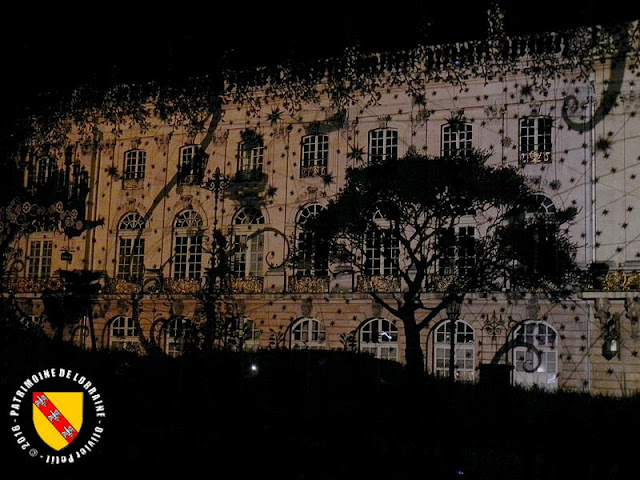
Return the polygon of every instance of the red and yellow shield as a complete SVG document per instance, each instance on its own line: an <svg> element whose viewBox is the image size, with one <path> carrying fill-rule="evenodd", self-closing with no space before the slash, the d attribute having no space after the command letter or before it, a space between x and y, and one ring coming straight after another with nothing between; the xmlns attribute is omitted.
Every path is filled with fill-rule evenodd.
<svg viewBox="0 0 640 480"><path fill-rule="evenodd" d="M33 423L38 434L45 443L55 450L60 451L75 440L81 428L83 420L83 392L33 392L32 398L33 406Z"/></svg>

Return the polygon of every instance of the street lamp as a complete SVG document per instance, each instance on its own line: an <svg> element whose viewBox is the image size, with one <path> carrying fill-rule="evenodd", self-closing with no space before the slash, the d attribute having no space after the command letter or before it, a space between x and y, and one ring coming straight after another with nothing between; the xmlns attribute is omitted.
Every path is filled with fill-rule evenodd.
<svg viewBox="0 0 640 480"><path fill-rule="evenodd" d="M462 302L462 298L458 295L454 294L446 307L447 315L450 321L450 337L449 378L451 382L455 381L455 347L456 327L456 323L460 315Z"/></svg>
<svg viewBox="0 0 640 480"><path fill-rule="evenodd" d="M222 192L226 189L228 185L228 180L221 173L219 167L216 167L215 171L212 178L205 179L201 184L201 187L210 191L214 192L214 225L213 230L216 231L218 227L217 224L218 219L217 216L219 197Z"/></svg>

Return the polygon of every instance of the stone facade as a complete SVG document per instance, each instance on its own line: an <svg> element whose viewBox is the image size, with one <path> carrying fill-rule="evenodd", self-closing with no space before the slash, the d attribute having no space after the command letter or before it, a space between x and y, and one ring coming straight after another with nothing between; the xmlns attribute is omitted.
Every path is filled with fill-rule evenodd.
<svg viewBox="0 0 640 480"><path fill-rule="evenodd" d="M358 275L333 265L326 275L289 265L289 256L299 239L299 224L339 192L347 169L388 154L399 158L413 151L437 157L450 148L494 149L489 163L512 166L526 175L543 197L547 208L576 206L579 215L567 228L577 245L577 262L586 270L595 264L604 268L593 285L582 285L573 298L555 305L531 293L524 295L506 291L466 297L460 318L460 380L478 381L480 365L494 362L513 365L513 383L621 395L640 389L638 312L634 302L640 282L640 226L637 194L640 183L640 122L636 115L640 99L634 91L636 73L625 63L598 62L588 81L571 70L551 79L545 93L529 92L531 59L521 58L522 69L488 81L484 78L468 78L464 88L447 81L425 81L426 102L416 102L404 84L381 85L377 101L372 104L358 98L339 111L327 98L292 112L283 103L271 102L250 113L248 104L226 101L221 119L198 134L150 118L148 130L132 125L115 134L106 125L89 144L78 142L73 155L89 172L88 218L103 218L105 224L71 240L58 233L43 232L18 240L24 254L24 269L6 279L7 288L17 293L24 312L35 322L44 313L41 292L48 285L57 289L56 269L103 271L105 283L92 311L92 319L68 327L67 336L88 349L94 337L98 348L159 349L178 355L185 347L184 333L202 312L196 295L202 288L205 269L209 264L214 228L238 241L243 258L237 258L232 307L236 317L246 319L242 348L300 348L363 349L381 357L404 361L403 325L373 302L368 289L387 295L402 287L394 278ZM427 372L446 374L446 318L444 314L422 334ZM516 342L526 337L539 347L541 357ZM437 291L424 291L424 302L435 303L439 297ZM450 131L456 121L464 127Z"/></svg>

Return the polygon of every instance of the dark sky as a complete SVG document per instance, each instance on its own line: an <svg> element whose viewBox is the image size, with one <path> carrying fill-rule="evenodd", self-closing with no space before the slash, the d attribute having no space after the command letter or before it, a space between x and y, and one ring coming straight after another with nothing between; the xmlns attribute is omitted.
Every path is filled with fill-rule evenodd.
<svg viewBox="0 0 640 480"><path fill-rule="evenodd" d="M396 0L384 3L329 0L323 2L289 4L277 2L254 5L232 0L228 5L191 5L187 2L164 6L158 3L144 9L131 3L102 3L103 9L65 11L61 6L41 7L23 1L12 15L5 15L0 24L2 54L5 74L4 103L20 106L25 98L38 92L54 91L85 83L103 84L182 77L211 71L223 60L234 65L247 66L277 62L282 60L339 55L348 45L357 45L364 50L380 51L411 47L423 41L439 42L482 38L486 33L486 10L490 0L423 1L419 0ZM595 0L540 0L526 1L504 0L508 31L556 30L565 26L640 18L640 8L619 0L610 0L598 7Z"/></svg>

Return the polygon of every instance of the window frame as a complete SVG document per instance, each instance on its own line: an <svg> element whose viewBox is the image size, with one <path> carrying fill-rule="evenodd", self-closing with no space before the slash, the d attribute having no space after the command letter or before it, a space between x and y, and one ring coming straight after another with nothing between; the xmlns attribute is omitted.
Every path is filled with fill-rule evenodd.
<svg viewBox="0 0 640 480"><path fill-rule="evenodd" d="M199 279L202 277L204 228L204 221L202 216L194 209L189 209L181 211L175 218L173 226L172 271L172 278L177 279Z"/></svg>
<svg viewBox="0 0 640 480"><path fill-rule="evenodd" d="M358 343L360 352L373 354L374 357L379 359L399 361L399 354L398 329L393 321L380 317L376 317L368 320L362 324L358 330ZM370 336L367 340L366 336Z"/></svg>
<svg viewBox="0 0 640 480"><path fill-rule="evenodd" d="M109 325L109 348L112 349L132 351L137 351L140 346L140 341L139 337L140 327L133 318L123 315L118 315L112 319Z"/></svg>
<svg viewBox="0 0 640 480"><path fill-rule="evenodd" d="M264 274L265 247L265 237L262 232L256 233L253 228L254 225L264 225L266 221L264 215L260 209L253 207L243 207L236 212L233 221L234 228L233 235L233 244L232 269L233 274L238 278L255 277L259 278Z"/></svg>
<svg viewBox="0 0 640 480"><path fill-rule="evenodd" d="M292 349L322 349L326 348L326 340L327 338L326 329L321 321L313 317L301 317L291 326L290 333L290 344ZM296 338L296 336L302 337L306 336L306 340L303 338Z"/></svg>
<svg viewBox="0 0 640 480"><path fill-rule="evenodd" d="M145 226L144 218L138 212L129 212L123 216L118 225L118 231L116 271L116 278L135 281L140 279L144 276L145 270L145 239L141 236Z"/></svg>
<svg viewBox="0 0 640 480"><path fill-rule="evenodd" d="M311 134L302 137L301 144L300 178L306 178L322 176L327 174L329 149L329 136L325 134Z"/></svg>
<svg viewBox="0 0 640 480"><path fill-rule="evenodd" d="M382 163L388 160L396 160L398 157L399 134L397 129L385 127L373 129L368 132L368 142L369 152L368 159L370 164Z"/></svg>
<svg viewBox="0 0 640 480"><path fill-rule="evenodd" d="M178 183L181 185L199 185L201 182L204 169L204 153L199 145L194 144L180 146L178 168Z"/></svg>
<svg viewBox="0 0 640 480"><path fill-rule="evenodd" d="M147 154L146 150L140 149L132 149L125 152L124 156L123 177L123 181L139 181L145 179Z"/></svg>
<svg viewBox="0 0 640 480"><path fill-rule="evenodd" d="M552 159L553 137L553 120L551 116L545 115L531 115L519 119L518 127L519 153L520 163L525 164L550 163ZM529 122L535 122L532 124L526 125Z"/></svg>
<svg viewBox="0 0 640 480"><path fill-rule="evenodd" d="M296 255L303 261L309 260L309 267L294 267L294 276L311 277L328 277L329 273L329 252L319 252L317 241L318 233L316 232L305 231L304 226L308 221L327 208L319 203L313 203L300 208L297 215L295 240L296 238Z"/></svg>
<svg viewBox="0 0 640 480"><path fill-rule="evenodd" d="M473 152L473 124L469 122L448 122L441 126L441 157L454 157L468 155Z"/></svg>
<svg viewBox="0 0 640 480"><path fill-rule="evenodd" d="M554 391L558 386L558 374L560 370L557 342L560 337L557 330L547 322L535 319L530 319L522 322L515 327L511 334L516 346L512 349L513 374L514 384L526 386L533 386ZM537 353L525 345L520 344L519 336L523 337L523 342L532 345L540 354L540 362L533 357ZM526 367L524 363L530 363L537 368ZM538 331L544 326L544 332ZM524 329L529 332L519 333ZM540 340L544 337L544 341Z"/></svg>
<svg viewBox="0 0 640 480"><path fill-rule="evenodd" d="M462 320L456 320L455 325L454 361L456 380L459 381L471 382L475 380L476 333L472 326L468 323ZM448 377L449 375L451 328L451 319L446 319L438 324L434 329L433 334L433 358L432 371L435 376Z"/></svg>
<svg viewBox="0 0 640 480"><path fill-rule="evenodd" d="M53 249L53 240L42 238L37 238L33 239L29 239L28 247L29 247L27 259L27 277L32 278L50 278L52 271ZM37 251L34 250L37 244Z"/></svg>

